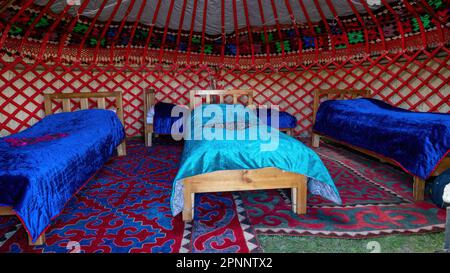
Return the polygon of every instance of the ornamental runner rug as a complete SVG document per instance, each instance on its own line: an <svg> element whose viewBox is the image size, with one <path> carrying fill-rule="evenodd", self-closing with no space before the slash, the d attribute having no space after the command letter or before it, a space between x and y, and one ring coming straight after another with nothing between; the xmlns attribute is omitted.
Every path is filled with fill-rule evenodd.
<svg viewBox="0 0 450 273"><path fill-rule="evenodd" d="M26 232L17 218L13 216L0 216L0 252L184 252L262 252L258 239L259 234L301 235L346 238L363 238L393 234L417 234L444 230L445 210L439 209L429 201L414 203L412 199L412 180L410 176L390 166L341 148L324 144L316 150L329 170L343 199L343 205L338 206L315 196L308 196L308 210L306 215L298 216L291 211L290 191L284 190L256 191L235 193L196 194L195 221L185 224L180 215L172 217L169 204L173 178L176 174L183 146L162 140L147 149L141 141L131 139L128 143L128 156L112 158L80 192L72 198L60 215L53 220L46 233L46 245L28 247Z"/></svg>

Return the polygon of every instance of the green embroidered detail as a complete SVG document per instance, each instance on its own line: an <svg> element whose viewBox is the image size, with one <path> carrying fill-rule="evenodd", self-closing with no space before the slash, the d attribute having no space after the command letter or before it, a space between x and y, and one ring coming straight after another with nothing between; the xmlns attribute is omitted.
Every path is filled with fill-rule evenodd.
<svg viewBox="0 0 450 273"><path fill-rule="evenodd" d="M346 44L338 44L340 45L335 45L335 48L338 49L342 49L347 48Z"/></svg>
<svg viewBox="0 0 450 273"><path fill-rule="evenodd" d="M97 44L97 40L94 38L90 38L88 42L89 45L92 46L96 46Z"/></svg>
<svg viewBox="0 0 450 273"><path fill-rule="evenodd" d="M36 28L45 27L49 26L50 24L47 18L43 17L42 17L36 25Z"/></svg>
<svg viewBox="0 0 450 273"><path fill-rule="evenodd" d="M431 21L431 16L429 15L430 14L420 15L420 19L422 23L424 28L426 29L430 29L430 28L434 27L434 25ZM418 32L416 31L420 31L420 26L418 21L417 18L413 18L412 21L413 31Z"/></svg>
<svg viewBox="0 0 450 273"><path fill-rule="evenodd" d="M192 43L195 44L200 44L200 42L201 42L199 37L192 37Z"/></svg>
<svg viewBox="0 0 450 273"><path fill-rule="evenodd" d="M428 2L427 0L428 4L436 10L444 6L444 4L442 0L428 0Z"/></svg>
<svg viewBox="0 0 450 273"><path fill-rule="evenodd" d="M284 41L283 40L284 51L286 52L290 52L291 50L290 44L288 40ZM278 40L275 44L277 53L282 53L282 51L281 42L279 41Z"/></svg>
<svg viewBox="0 0 450 273"><path fill-rule="evenodd" d="M203 52L207 54L212 54L213 47L214 46L210 44L206 44L204 47L204 51Z"/></svg>
<svg viewBox="0 0 450 273"><path fill-rule="evenodd" d="M23 31L24 30L16 25L12 25L9 32L10 35L18 35L22 33Z"/></svg>
<svg viewBox="0 0 450 273"><path fill-rule="evenodd" d="M267 33L267 41L265 35L263 32L261 35L261 39L264 43L268 43L273 41L273 34L271 33Z"/></svg>
<svg viewBox="0 0 450 273"><path fill-rule="evenodd" d="M314 26L314 30L316 34L318 34L322 33L322 28L321 30L320 26Z"/></svg>
<svg viewBox="0 0 450 273"><path fill-rule="evenodd" d="M74 28L73 27L73 32L77 33L81 33L82 34L86 33L88 29L88 25L86 24L84 24L77 22Z"/></svg>
<svg viewBox="0 0 450 273"><path fill-rule="evenodd" d="M364 41L364 36L362 31L353 31L348 33L348 39L350 44L363 43Z"/></svg>

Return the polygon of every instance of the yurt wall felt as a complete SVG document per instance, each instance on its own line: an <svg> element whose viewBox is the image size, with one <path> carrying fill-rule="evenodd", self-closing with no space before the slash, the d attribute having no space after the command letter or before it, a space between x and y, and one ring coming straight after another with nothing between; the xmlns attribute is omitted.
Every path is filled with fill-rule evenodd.
<svg viewBox="0 0 450 273"><path fill-rule="evenodd" d="M95 17L70 17L72 7L66 5L58 13L52 10L52 5L56 0L40 5L26 1L12 1L8 8L0 9L0 47L0 137L25 129L43 117L43 92L123 91L124 97L126 129L128 137L143 134L143 90L150 87L156 90L158 100L186 104L189 90L210 88L214 82L217 88L253 88L256 92L255 102L261 104L279 104L281 109L296 115L298 119L297 134L308 134L311 124L313 90L319 88L347 88L370 89L375 96L397 106L418 111L450 112L450 87L448 82L450 61L449 49L450 37L447 1L383 1L383 6L377 10L357 11L351 16L339 17L329 20L322 16L322 20L298 22L291 16L292 24L281 24L277 17L272 18L276 25L251 26L251 22L239 29L239 18L252 19L245 15L238 18L234 33L223 30L219 35L208 34L205 27L198 33L194 20L189 29L169 29L170 18L161 26L126 20L127 16L118 21L97 21ZM284 1L284 11L292 15L297 8L307 12L300 0L295 6L291 6L292 1ZM156 1L153 14L157 14L157 10L162 1ZM203 4L196 10L207 8L206 1L198 1ZM333 13L332 5L328 5L327 12ZM271 5L274 10L281 4ZM263 21L265 12L260 14ZM145 1L139 6L145 7Z"/></svg>

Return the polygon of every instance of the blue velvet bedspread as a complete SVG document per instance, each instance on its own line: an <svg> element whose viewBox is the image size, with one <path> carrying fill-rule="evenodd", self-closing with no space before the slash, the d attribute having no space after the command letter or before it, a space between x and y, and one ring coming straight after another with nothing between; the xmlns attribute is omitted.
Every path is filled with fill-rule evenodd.
<svg viewBox="0 0 450 273"><path fill-rule="evenodd" d="M186 133L191 136L191 140L185 140L184 148L179 169L174 181L171 199L171 208L174 216L183 210L183 190L182 179L191 176L222 170L256 169L270 167L276 167L282 170L303 174L308 177L308 188L310 193L319 195L334 202L341 204L341 199L337 189L328 171L317 154L301 142L264 124L259 122L254 112L249 111L247 115L240 111L236 111L248 125L240 126L236 121L234 129L228 129L225 120L219 119L218 123L211 122L210 118L203 117L199 114L210 105L204 105L195 109L194 113L190 119L191 123L185 127L195 129ZM200 128L204 134L202 139L193 138ZM213 138L205 134L209 131L217 137L221 137L222 139ZM218 104L214 106L223 109L228 105ZM220 126L212 128L208 127L213 124ZM268 132L267 136L261 132Z"/></svg>
<svg viewBox="0 0 450 273"><path fill-rule="evenodd" d="M316 121L313 129L320 134L328 136L336 140L358 147L366 149L395 161L405 170L411 174L425 179L429 177L439 162L448 154L450 147L450 114L414 112L394 107L384 102L374 99L361 99L348 100L331 100L321 103L317 113Z"/></svg>
<svg viewBox="0 0 450 273"><path fill-rule="evenodd" d="M33 240L36 240L50 223L51 219L59 214L66 203L96 171L100 169L103 165L114 152L116 147L124 138L124 128L114 111L93 109L66 113L54 114L46 117L31 127L19 133L0 139L0 206L11 206L22 221Z"/></svg>
<svg viewBox="0 0 450 273"><path fill-rule="evenodd" d="M172 117L171 113L173 109L176 105L171 103L159 102L155 104L155 111L153 123L153 129L154 133L161 134L170 134L171 132L172 125L178 120L181 115L178 117ZM283 111L277 112L279 119L279 125L274 127L278 128L295 128L297 124L297 120L295 116ZM271 110L268 110L267 119L266 124L271 126ZM259 108L257 114L258 118L260 114Z"/></svg>
<svg viewBox="0 0 450 273"><path fill-rule="evenodd" d="M159 102L155 104L155 111L153 125L153 129L154 133L161 134L171 134L172 125L181 117L181 115L172 117L171 115L173 110L176 106L175 104L169 103Z"/></svg>
<svg viewBox="0 0 450 273"><path fill-rule="evenodd" d="M296 127L297 123L297 121L296 117L286 112L282 111L278 111L270 109L268 109L267 112L267 121L262 121L264 122L269 126L271 126L278 129L281 128L283 129L290 128L292 129ZM272 126L272 118L274 118L274 115L272 115L272 111L276 112L279 118L279 121L278 126ZM257 110L257 116L260 117L260 114L261 110L259 107Z"/></svg>

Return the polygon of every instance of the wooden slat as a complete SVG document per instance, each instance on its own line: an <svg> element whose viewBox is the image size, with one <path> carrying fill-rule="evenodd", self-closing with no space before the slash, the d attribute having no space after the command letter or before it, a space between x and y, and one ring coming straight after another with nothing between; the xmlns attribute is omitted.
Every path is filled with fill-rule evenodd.
<svg viewBox="0 0 450 273"><path fill-rule="evenodd" d="M224 104L225 100L225 96L230 95L228 96L233 96L233 104L237 104L240 97L244 96L248 98L247 105L253 105L253 90L191 90L190 93L190 106L191 110L195 105L197 105L202 96L206 98L206 103L208 104L212 103L211 96L219 96L219 102Z"/></svg>
<svg viewBox="0 0 450 273"><path fill-rule="evenodd" d="M63 112L70 112L71 110L71 104L70 99L64 99L63 98L62 103Z"/></svg>
<svg viewBox="0 0 450 273"><path fill-rule="evenodd" d="M194 206L193 197L195 193L212 192L245 191L252 190L275 189L291 188L293 193L293 197L292 201L293 209L297 214L302 214L306 213L307 179L304 175L284 171L274 167L244 170L225 170L202 174L183 179L183 193L184 197L183 220L188 221L192 220L193 216Z"/></svg>
<svg viewBox="0 0 450 273"><path fill-rule="evenodd" d="M44 94L44 105L45 115L49 115L53 113L52 108L52 103L51 99L50 94Z"/></svg>
<svg viewBox="0 0 450 273"><path fill-rule="evenodd" d="M191 190L196 193L207 192L216 192L233 191L246 190L290 188L294 187L301 175L290 172L286 172L274 167L268 167L270 168L243 170L229 170L217 171L185 178L183 183L190 183Z"/></svg>
<svg viewBox="0 0 450 273"><path fill-rule="evenodd" d="M80 107L83 111L84 110L88 109L89 105L88 107L88 99L86 98L82 98L80 101Z"/></svg>
<svg viewBox="0 0 450 273"><path fill-rule="evenodd" d="M97 101L97 107L100 109L106 109L106 101L104 97L100 98Z"/></svg>
<svg viewBox="0 0 450 273"><path fill-rule="evenodd" d="M13 209L11 208L13 207L5 206L1 206L0 209L0 216L15 215L15 213Z"/></svg>

